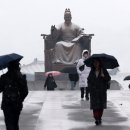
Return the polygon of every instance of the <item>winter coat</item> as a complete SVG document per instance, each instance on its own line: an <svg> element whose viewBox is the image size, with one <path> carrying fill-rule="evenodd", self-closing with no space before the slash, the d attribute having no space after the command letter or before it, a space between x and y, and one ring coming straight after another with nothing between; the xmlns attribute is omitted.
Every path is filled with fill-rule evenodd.
<svg viewBox="0 0 130 130"><path fill-rule="evenodd" d="M7 72L8 73L4 74L0 77L0 92L3 92L2 97L2 101L1 108L4 109L11 107L18 110L22 110L23 102L25 98L28 94L28 89L27 84L26 75L21 74L21 72L18 73L18 74ZM15 104L11 103L12 102L7 102L7 101L6 97L7 99L6 93L7 95L6 91L9 89L6 87L13 87L13 88L15 91L17 87L17 91L19 94L19 100L17 100L17 104L15 99ZM9 90L8 93L9 95ZM15 88L14 86L15 84Z"/></svg>
<svg viewBox="0 0 130 130"><path fill-rule="evenodd" d="M69 74L69 80L71 81L75 81L76 83L79 79L79 75L77 73L75 74Z"/></svg>
<svg viewBox="0 0 130 130"><path fill-rule="evenodd" d="M79 60L76 67L77 67L77 71L79 75L79 85L80 89L82 87L87 87L88 86L87 82L87 78L89 74L90 70L90 67L88 67L85 65L84 64L84 59L82 55L82 58L80 59ZM82 66L83 64L84 66L84 70L82 71L78 68ZM83 55L83 53L81 54ZM83 50L83 52L84 52L84 51Z"/></svg>
<svg viewBox="0 0 130 130"><path fill-rule="evenodd" d="M104 77L101 76L101 71L100 71L98 76L96 76L94 68L93 70L92 68L88 77L88 86L90 93L90 109L103 109L107 107L107 84L110 80L111 78L108 73L106 69L102 69L103 73L104 73Z"/></svg>
<svg viewBox="0 0 130 130"><path fill-rule="evenodd" d="M50 77L48 76L45 82L44 87L45 89L47 86L47 90L54 90L57 86L53 77Z"/></svg>

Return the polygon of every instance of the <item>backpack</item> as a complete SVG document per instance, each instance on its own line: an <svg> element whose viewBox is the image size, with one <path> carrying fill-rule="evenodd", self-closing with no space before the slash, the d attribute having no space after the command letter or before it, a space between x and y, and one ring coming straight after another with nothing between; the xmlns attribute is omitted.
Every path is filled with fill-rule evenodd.
<svg viewBox="0 0 130 130"><path fill-rule="evenodd" d="M17 82L11 81L10 82L6 84L4 89L3 96L3 100L5 104L16 105L20 103L20 92L19 91Z"/></svg>

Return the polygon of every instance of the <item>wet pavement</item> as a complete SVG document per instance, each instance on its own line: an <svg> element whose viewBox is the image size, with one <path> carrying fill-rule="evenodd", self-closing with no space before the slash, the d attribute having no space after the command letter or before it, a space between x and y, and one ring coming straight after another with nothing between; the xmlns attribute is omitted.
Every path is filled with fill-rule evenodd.
<svg viewBox="0 0 130 130"><path fill-rule="evenodd" d="M72 91L68 90L61 91L57 90L58 91L30 91L24 103L24 107L20 117L20 130L100 130L111 130L115 129L120 130L129 130L130 128L130 117L129 119L130 113L130 107L129 102L130 98L129 95L129 91L119 90L112 90L108 91L108 107L109 108L104 111L103 119L102 117L103 122L101 126L96 126L94 122L94 120L92 116L92 112L89 108L89 101L81 101L80 98L80 92L81 91L77 90ZM0 130L5 130L5 125L3 120L4 120L2 111L0 109ZM0 101L1 99L1 94L0 96Z"/></svg>

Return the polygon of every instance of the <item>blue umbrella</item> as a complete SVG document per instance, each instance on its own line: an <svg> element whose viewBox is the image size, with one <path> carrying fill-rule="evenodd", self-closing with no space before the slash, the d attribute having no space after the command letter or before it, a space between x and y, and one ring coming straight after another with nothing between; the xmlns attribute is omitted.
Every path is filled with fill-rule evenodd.
<svg viewBox="0 0 130 130"><path fill-rule="evenodd" d="M19 62L19 61L24 57L20 55L15 53L13 53L9 54L0 56L0 70L4 69L4 68L8 67L9 63L15 61Z"/></svg>
<svg viewBox="0 0 130 130"><path fill-rule="evenodd" d="M119 67L118 61L117 60L114 56L103 53L99 54L94 54L84 61L85 65L89 67L91 67L94 60L94 59L98 59L102 62L103 66L107 69L113 69L117 67Z"/></svg>

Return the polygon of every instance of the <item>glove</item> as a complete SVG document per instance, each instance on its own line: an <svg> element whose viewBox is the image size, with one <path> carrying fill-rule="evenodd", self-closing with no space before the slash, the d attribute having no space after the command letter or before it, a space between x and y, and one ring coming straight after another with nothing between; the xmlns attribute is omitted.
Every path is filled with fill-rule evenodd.
<svg viewBox="0 0 130 130"><path fill-rule="evenodd" d="M82 71L84 70L84 65L83 65L79 67L79 70Z"/></svg>

